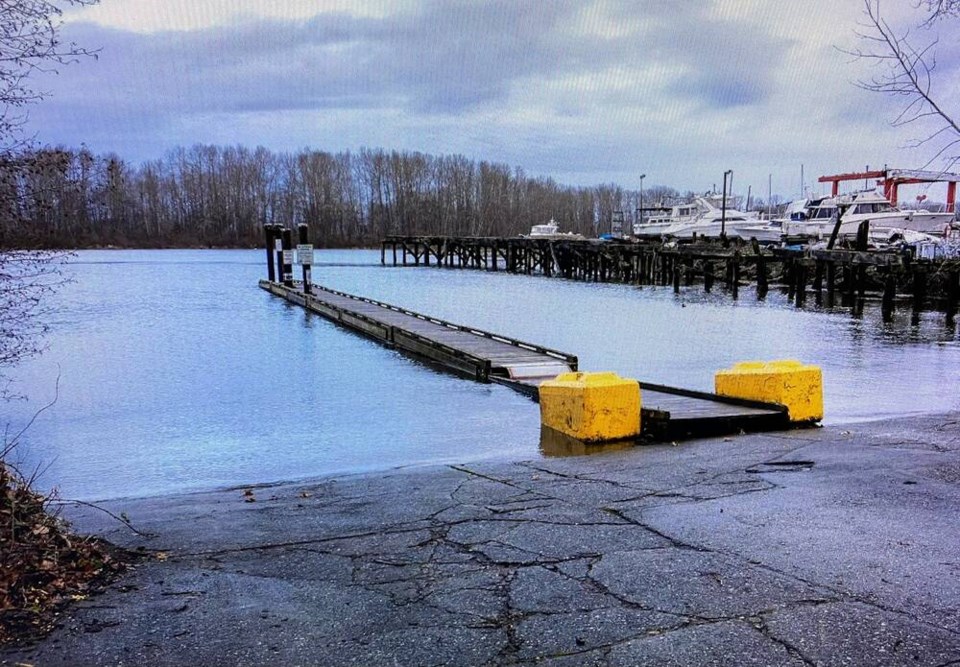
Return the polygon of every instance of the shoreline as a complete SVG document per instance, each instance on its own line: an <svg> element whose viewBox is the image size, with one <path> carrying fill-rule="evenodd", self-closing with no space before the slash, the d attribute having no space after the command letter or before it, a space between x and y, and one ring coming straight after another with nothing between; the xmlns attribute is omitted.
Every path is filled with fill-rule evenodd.
<svg viewBox="0 0 960 667"><path fill-rule="evenodd" d="M428 471L432 468L440 469L459 464L533 463L539 461L549 461L564 457L541 454L533 459L526 455L511 456L507 454L498 453L492 456L469 459L458 459L418 461L381 468L377 467L358 470L347 470L308 475L302 478L292 478L218 484L135 495L126 495L90 498L80 497L70 499L95 504L103 504L177 497L186 497L211 493L218 493L285 486L318 484L329 481L339 481L413 471ZM840 429L906 419L947 417L950 413L922 412L887 415L868 418L849 418L812 427L817 430L824 428ZM637 443L629 449L642 449L646 447L662 446L662 443ZM589 459L594 456L604 456L607 452L601 450L596 453L569 457ZM71 503L67 501L60 504L65 506ZM680 442L695 442L701 439Z"/></svg>
<svg viewBox="0 0 960 667"><path fill-rule="evenodd" d="M13 246L11 250L34 251L71 252L92 250L107 251L170 250L257 250L261 251L265 250L263 243L247 245L217 245L211 246L199 244L189 245L175 245L145 246L133 245L129 246L109 245L97 245L74 247L48 246ZM316 247L315 251L332 250L374 250L379 251L379 245L372 245L368 246L326 246Z"/></svg>
<svg viewBox="0 0 960 667"><path fill-rule="evenodd" d="M0 650L2 664L384 664L742 664L751 659L766 664L946 664L960 659L960 622L953 611L960 589L953 572L960 566L960 533L953 518L960 506L960 412L835 427L653 445L588 457L443 465L104 503L150 537L138 536L94 509L74 508L67 513L77 528L149 555L100 595L70 608L54 634L34 646Z"/></svg>

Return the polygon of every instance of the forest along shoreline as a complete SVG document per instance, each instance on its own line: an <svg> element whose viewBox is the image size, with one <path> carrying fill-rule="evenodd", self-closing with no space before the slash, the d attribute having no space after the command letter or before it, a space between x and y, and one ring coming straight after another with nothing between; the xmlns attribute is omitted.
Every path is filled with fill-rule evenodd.
<svg viewBox="0 0 960 667"><path fill-rule="evenodd" d="M378 148L332 153L308 148L294 153L236 146L197 145L168 151L166 157L135 165L113 154L97 155L88 150L60 147L18 151L0 164L0 181L10 191L0 193L0 201L17 201L17 216L0 217L0 247L90 248L95 247L257 247L262 241L262 225L269 222L295 229L300 222L309 224L317 247L367 247L392 234L423 234L443 236L511 236L528 233L532 226L554 218L563 230L591 237L609 231L613 212L638 209L642 203L691 195L663 185L644 186L643 193L616 185L562 186L551 178L528 176L523 168L456 155L438 155ZM767 206L761 198L753 198L757 206Z"/></svg>

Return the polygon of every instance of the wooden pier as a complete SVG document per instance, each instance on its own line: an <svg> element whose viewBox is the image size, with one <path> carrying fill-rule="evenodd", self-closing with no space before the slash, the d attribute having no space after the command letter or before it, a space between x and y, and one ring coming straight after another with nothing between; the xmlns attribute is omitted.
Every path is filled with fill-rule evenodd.
<svg viewBox="0 0 960 667"><path fill-rule="evenodd" d="M596 282L613 282L637 285L672 286L675 293L699 283L707 293L719 285L737 299L741 287L754 286L757 299L764 299L772 285L784 290L795 307L804 307L810 298L816 305L849 307L855 315L861 313L867 294L879 299L884 320L891 320L899 303L909 301L913 321L918 321L922 310L938 310L944 312L948 324L953 324L960 304L960 260L924 260L902 251L869 251L865 249L805 250L761 247L759 243L735 243L699 242L666 244L656 241L605 241L585 239L404 236L388 236L381 242L381 264L397 266L427 266L495 271Z"/></svg>
<svg viewBox="0 0 960 667"><path fill-rule="evenodd" d="M313 285L310 293L305 295L300 282L291 287L262 280L260 286L270 292L317 313L334 322L370 337L386 345L438 364L443 367L483 382L502 380L535 385L558 374L577 370L577 357L561 352L478 329L459 325L382 302Z"/></svg>
<svg viewBox="0 0 960 667"><path fill-rule="evenodd" d="M383 344L428 361L439 367L480 381L503 384L536 400L540 383L561 373L578 370L577 356L478 329L449 322L396 306L314 285L305 293L302 281L287 285L262 279L259 286L275 295L318 314L335 323L374 339ZM714 435L744 431L784 430L790 427L786 409L780 405L723 397L712 394L641 382L642 398L641 420L644 437L657 440L674 440L686 437Z"/></svg>

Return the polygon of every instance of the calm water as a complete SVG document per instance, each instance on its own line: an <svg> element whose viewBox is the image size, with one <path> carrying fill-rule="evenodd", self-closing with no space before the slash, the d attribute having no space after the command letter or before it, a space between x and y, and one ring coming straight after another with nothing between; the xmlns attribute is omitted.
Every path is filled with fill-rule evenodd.
<svg viewBox="0 0 960 667"><path fill-rule="evenodd" d="M92 499L161 493L438 462L497 457L527 458L538 456L539 418L536 405L504 388L451 378L259 291L256 280L264 273L261 251L83 251L68 268L75 281L57 296L57 314L47 353L18 369L16 389L30 399L2 406L14 431L52 397L59 372L59 399L28 431L17 454L26 468L42 468L41 487L58 486L65 497ZM935 314L926 315L919 327L910 327L907 314L884 326L873 309L857 320L842 312L796 311L777 293L758 305L747 291L736 304L721 290L706 296L698 286L678 297L668 288L599 285L473 271L383 268L375 251L321 251L314 281L580 355L582 369L614 371L655 382L710 390L713 371L739 360L793 357L824 367L827 419L833 423L957 408L960 403L960 338Z"/></svg>

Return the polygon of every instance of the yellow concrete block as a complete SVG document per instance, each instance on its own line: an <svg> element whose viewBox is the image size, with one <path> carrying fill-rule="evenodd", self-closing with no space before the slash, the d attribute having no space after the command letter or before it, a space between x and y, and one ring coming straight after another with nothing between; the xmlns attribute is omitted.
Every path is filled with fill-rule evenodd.
<svg viewBox="0 0 960 667"><path fill-rule="evenodd" d="M554 379L541 383L539 390L542 424L584 442L596 442L630 438L639 435L641 398L639 384L635 380L623 378L612 372L588 373L578 372L561 374Z"/></svg>
<svg viewBox="0 0 960 667"><path fill-rule="evenodd" d="M795 360L781 360L768 362L743 362L735 364L732 368L718 371L715 376L715 390L718 395L782 404L787 407L790 420L794 422L819 421L823 416L822 370L817 366L805 365Z"/></svg>

